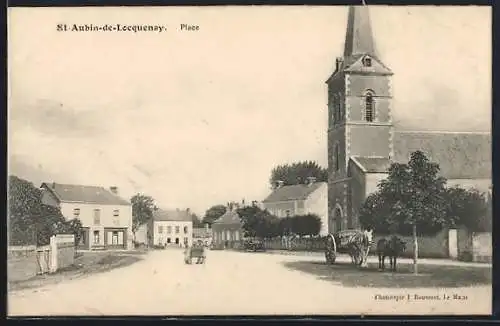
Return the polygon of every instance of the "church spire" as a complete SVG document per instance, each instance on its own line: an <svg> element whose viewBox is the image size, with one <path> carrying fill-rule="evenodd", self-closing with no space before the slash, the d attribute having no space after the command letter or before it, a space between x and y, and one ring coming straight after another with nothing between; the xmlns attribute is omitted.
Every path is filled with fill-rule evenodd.
<svg viewBox="0 0 500 326"><path fill-rule="evenodd" d="M345 43L344 56L346 58L361 54L368 54L377 57L377 54L370 21L368 6L364 5L362 6L350 6L349 9Z"/></svg>

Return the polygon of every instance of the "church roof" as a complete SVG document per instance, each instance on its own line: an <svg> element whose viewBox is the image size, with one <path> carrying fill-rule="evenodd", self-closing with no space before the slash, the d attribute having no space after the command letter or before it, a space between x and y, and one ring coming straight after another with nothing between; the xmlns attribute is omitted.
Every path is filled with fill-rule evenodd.
<svg viewBox="0 0 500 326"><path fill-rule="evenodd" d="M263 203L272 202L288 201L297 200L303 200L308 198L310 194L311 194L324 184L326 182L316 182L309 185L305 184L291 185L283 186L274 190L268 197L263 200Z"/></svg>
<svg viewBox="0 0 500 326"><path fill-rule="evenodd" d="M366 6L350 6L349 9L344 51L344 57L348 58L355 55L364 54L369 54L375 57L378 57L373 36L369 14L368 7Z"/></svg>
<svg viewBox="0 0 500 326"><path fill-rule="evenodd" d="M439 164L441 175L448 179L486 179L491 178L491 138L489 133L431 132L405 132L402 131L394 133L394 155L393 162L408 163L411 153L415 151L420 150L425 153L429 160ZM391 162L389 158L379 157L364 157L354 156L350 158L364 173L383 173L387 172L390 166Z"/></svg>
<svg viewBox="0 0 500 326"><path fill-rule="evenodd" d="M363 157L356 156L350 158L363 172L368 173L386 173L391 165L391 161L387 158L381 157Z"/></svg>
<svg viewBox="0 0 500 326"><path fill-rule="evenodd" d="M464 179L491 178L492 151L491 142L491 133L437 132L406 132L400 131L394 133L394 160L398 162L408 162L412 152L419 150L425 153L430 160L439 164L441 170L441 174L448 179Z"/></svg>

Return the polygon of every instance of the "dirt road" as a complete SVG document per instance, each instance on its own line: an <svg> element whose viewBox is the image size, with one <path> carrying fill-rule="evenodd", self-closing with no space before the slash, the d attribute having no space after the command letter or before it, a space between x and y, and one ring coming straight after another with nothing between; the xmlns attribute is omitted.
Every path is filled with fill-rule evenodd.
<svg viewBox="0 0 500 326"><path fill-rule="evenodd" d="M491 310L491 285L447 289L429 288L396 288L379 288L368 286L351 286L335 281L334 273L341 273L344 278L369 278L371 274L364 275L347 267L339 271L323 265L324 257L295 255L291 256L259 253L243 253L224 251L209 251L206 265L184 265L182 251L176 250L152 251L141 261L130 266L87 277L40 288L9 293L8 300L8 312L9 316L28 315L214 315L284 314L291 315L302 314L341 315L358 314L488 314ZM319 276L298 269L290 268L292 263L316 264L332 275ZM386 273L388 278L394 277Z"/></svg>

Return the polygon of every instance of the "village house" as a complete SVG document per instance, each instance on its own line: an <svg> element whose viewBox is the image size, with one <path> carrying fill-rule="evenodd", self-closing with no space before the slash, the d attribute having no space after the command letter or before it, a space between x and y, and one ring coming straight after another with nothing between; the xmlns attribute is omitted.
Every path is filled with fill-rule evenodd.
<svg viewBox="0 0 500 326"><path fill-rule="evenodd" d="M288 185L284 186L280 180L272 192L262 202L262 206L272 214L280 218L289 217L299 215L316 214L320 219L322 224L320 232L320 235L326 235L328 232L328 187L326 182L316 182L315 177L310 177L305 184Z"/></svg>
<svg viewBox="0 0 500 326"><path fill-rule="evenodd" d="M154 211L152 220L148 224L148 241L149 245L181 247L192 246L193 236L193 223L189 209L183 210L178 209L174 210L167 210L159 209Z"/></svg>
<svg viewBox="0 0 500 326"><path fill-rule="evenodd" d="M331 233L344 229L359 228L359 211L366 197L377 189L377 184L387 177L389 167L393 162L407 163L412 152L420 150L432 161L439 164L441 175L448 179L448 186L457 186L487 191L491 185L491 134L486 132L409 131L401 129L392 117L394 111L393 100L392 71L382 60L376 48L372 32L367 6L349 7L346 36L343 56L338 58L333 73L326 82L328 89L328 169L329 173L328 200L329 227Z"/></svg>
<svg viewBox="0 0 500 326"><path fill-rule="evenodd" d="M68 220L77 218L81 221L83 229L82 236L78 245L80 249L132 249L132 207L130 202L118 196L118 187L110 187L109 190L103 187L93 186L63 184L45 182L41 184L42 196L42 202L47 205L51 205L60 208L63 215Z"/></svg>
<svg viewBox="0 0 500 326"><path fill-rule="evenodd" d="M243 241L243 234L242 223L239 214L237 213L238 205L232 203L229 204L225 213L212 224L213 247L217 249L232 248L238 248L241 244L242 239Z"/></svg>

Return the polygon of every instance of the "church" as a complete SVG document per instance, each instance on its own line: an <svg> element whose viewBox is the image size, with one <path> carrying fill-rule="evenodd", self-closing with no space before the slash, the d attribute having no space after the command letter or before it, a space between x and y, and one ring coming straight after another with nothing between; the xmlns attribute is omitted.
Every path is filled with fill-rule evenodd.
<svg viewBox="0 0 500 326"><path fill-rule="evenodd" d="M326 82L328 90L328 228L330 232L359 227L359 211L366 197L377 189L377 184L387 177L388 169L392 162L407 163L412 152L419 150L425 153L430 160L439 164L441 175L448 180L448 186L472 187L485 192L491 189L491 134L487 132L483 133L428 131L407 131L399 130L392 120L393 104L392 82L393 72L377 53L367 6L354 6L349 8L346 36L343 56L336 59L335 70Z"/></svg>

